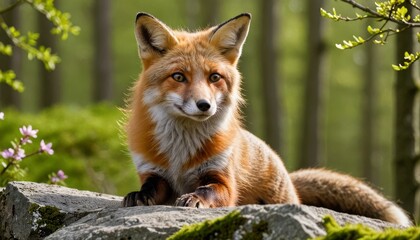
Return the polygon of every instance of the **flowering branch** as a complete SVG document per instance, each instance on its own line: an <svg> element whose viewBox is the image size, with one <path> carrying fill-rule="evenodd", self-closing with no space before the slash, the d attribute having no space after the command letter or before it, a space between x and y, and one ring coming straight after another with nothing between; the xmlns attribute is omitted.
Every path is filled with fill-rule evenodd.
<svg viewBox="0 0 420 240"><path fill-rule="evenodd" d="M19 130L22 136L19 140L12 141L12 147L4 150L0 154L1 158L5 161L1 161L3 168L0 174L0 178L4 176L9 169L13 166L18 170L20 169L19 163L25 159L31 157L35 155L44 153L49 155L53 155L54 151L52 148L52 143L47 143L43 140L41 140L38 150L34 152L29 154L25 154L25 149L24 151L23 146L27 144L31 144L33 139L37 138L38 129L33 129L31 125L26 126L22 126ZM4 120L4 113L0 112L0 120ZM7 178L5 182L4 179L0 184L7 182Z"/></svg>

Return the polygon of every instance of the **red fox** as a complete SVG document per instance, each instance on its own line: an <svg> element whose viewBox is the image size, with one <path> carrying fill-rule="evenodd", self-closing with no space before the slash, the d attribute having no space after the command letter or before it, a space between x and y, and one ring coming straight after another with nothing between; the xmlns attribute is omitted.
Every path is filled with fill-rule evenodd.
<svg viewBox="0 0 420 240"><path fill-rule="evenodd" d="M321 169L302 170L289 175L280 157L265 143L242 127L241 122L240 107L243 101L240 91L241 78L237 65L249 28L251 18L250 14L244 13L217 26L196 32L174 31L154 17L146 13L137 13L135 31L139 54L143 64L143 70L134 87L130 105L127 127L128 144L142 185L140 191L131 192L123 200L122 206L169 205L202 208L210 208L251 204L305 204L329 208L339 211L367 216L407 226L411 224L409 219L401 209L362 182L349 176Z"/></svg>

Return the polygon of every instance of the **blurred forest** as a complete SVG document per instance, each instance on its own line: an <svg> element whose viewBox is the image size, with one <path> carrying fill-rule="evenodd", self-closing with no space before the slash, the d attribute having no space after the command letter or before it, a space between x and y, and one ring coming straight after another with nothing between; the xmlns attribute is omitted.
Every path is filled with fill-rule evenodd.
<svg viewBox="0 0 420 240"><path fill-rule="evenodd" d="M119 123L125 118L119 108L124 108L127 96L141 69L133 32L135 14L140 11L150 13L171 27L192 30L220 23L243 12L252 13L252 24L239 66L243 79L243 93L247 101L244 111L244 123L249 130L269 143L281 156L290 171L303 167L322 166L365 179L388 196L394 197L393 145L394 123L394 100L393 89L395 74L391 66L395 61L393 44L373 47L369 45L345 51L336 49L335 44L358 34L363 36L367 30L365 25L336 22L321 18L319 8L330 9L334 6L340 12L354 15L352 8L338 1L270 0L261 1L245 0L180 0L176 1L158 0L150 1L126 0L122 2L107 0L55 0L58 9L71 13L72 21L81 28L80 35L61 42L49 33L49 24L34 11L23 5L4 17L9 24L19 26L23 33L29 30L41 32L43 44L48 45L61 56L61 62L53 72L46 72L39 62L27 60L26 56L17 51L12 58L0 58L0 67L9 66L14 69L27 89L21 94L13 91L5 84L0 84L0 110L6 113L5 123L0 122L0 147L7 145L11 135L3 132L13 132L15 122L32 125L49 136L56 151L55 160L31 159L26 163L29 170L28 179L42 181L40 172L36 177L31 177L31 171L42 172L43 166L59 166L70 176L67 182L70 187L83 188L122 195L139 187L135 171L124 145L124 137L119 132ZM62 141L79 137L74 134L86 137L79 141L80 149L71 148L72 141ZM92 145L85 158L78 153L87 145ZM83 161L76 164L77 172L70 161L76 158ZM20 119L7 119L8 114ZM0 40L5 38L4 32L0 32ZM0 0L0 5L6 4L7 0ZM60 125L68 126L60 131ZM113 143L107 146L106 139Z"/></svg>

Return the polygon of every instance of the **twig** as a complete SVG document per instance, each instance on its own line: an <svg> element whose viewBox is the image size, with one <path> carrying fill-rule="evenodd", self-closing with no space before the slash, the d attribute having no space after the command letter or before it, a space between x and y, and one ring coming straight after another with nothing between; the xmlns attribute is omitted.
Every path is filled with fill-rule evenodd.
<svg viewBox="0 0 420 240"><path fill-rule="evenodd" d="M5 166L7 167L3 167L5 168L1 171L0 176L2 176L6 171L13 163L13 161L11 161Z"/></svg>
<svg viewBox="0 0 420 240"><path fill-rule="evenodd" d="M12 159L4 168L1 172L0 175L1 176L5 173L8 168L16 162L14 161L16 161L18 160ZM42 151L40 150L37 151L30 154L26 155L20 160L19 161L21 161L32 156L42 153Z"/></svg>
<svg viewBox="0 0 420 240"><path fill-rule="evenodd" d="M411 1L409 2L411 6L415 9L420 10L420 7L416 4L413 3L413 1Z"/></svg>
<svg viewBox="0 0 420 240"><path fill-rule="evenodd" d="M341 1L351 5L355 8L362 10L362 11L370 14L379 18L393 22L398 24L405 25L411 27L420 27L420 23L405 21L398 20L394 18L390 15L388 17L384 16L373 10L353 0L341 0Z"/></svg>

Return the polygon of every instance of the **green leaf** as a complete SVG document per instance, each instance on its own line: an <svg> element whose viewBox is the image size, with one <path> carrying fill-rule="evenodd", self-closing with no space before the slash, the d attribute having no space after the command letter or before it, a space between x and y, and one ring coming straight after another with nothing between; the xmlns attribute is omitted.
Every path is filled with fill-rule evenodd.
<svg viewBox="0 0 420 240"><path fill-rule="evenodd" d="M407 15L408 11L409 10L405 7L403 6L399 8L397 8L397 11L395 13L395 17L396 19L408 22L410 19L410 15Z"/></svg>
<svg viewBox="0 0 420 240"><path fill-rule="evenodd" d="M370 34L375 35L373 34L377 34L381 31L380 30L379 28L373 28L369 25L367 28L367 30Z"/></svg>
<svg viewBox="0 0 420 240"><path fill-rule="evenodd" d="M410 66L420 58L420 52L413 53L405 52L404 55L404 59L407 60L402 63L404 64L398 64L398 66L394 65L392 65L393 69L397 71L404 70L408 69Z"/></svg>
<svg viewBox="0 0 420 240"><path fill-rule="evenodd" d="M24 88L23 83L16 79L16 75L14 71L13 70L9 70L5 71L0 70L0 83L5 83L10 86L15 90L19 92L23 92L24 90Z"/></svg>
<svg viewBox="0 0 420 240"><path fill-rule="evenodd" d="M396 71L400 71L402 69L400 67L394 64L392 64L392 68Z"/></svg>
<svg viewBox="0 0 420 240"><path fill-rule="evenodd" d="M346 49L342 44L335 44L336 48L343 50Z"/></svg>
<svg viewBox="0 0 420 240"><path fill-rule="evenodd" d="M8 45L6 45L1 42L0 43L0 53L8 56L11 56L13 52L12 50L12 46L7 44Z"/></svg>

